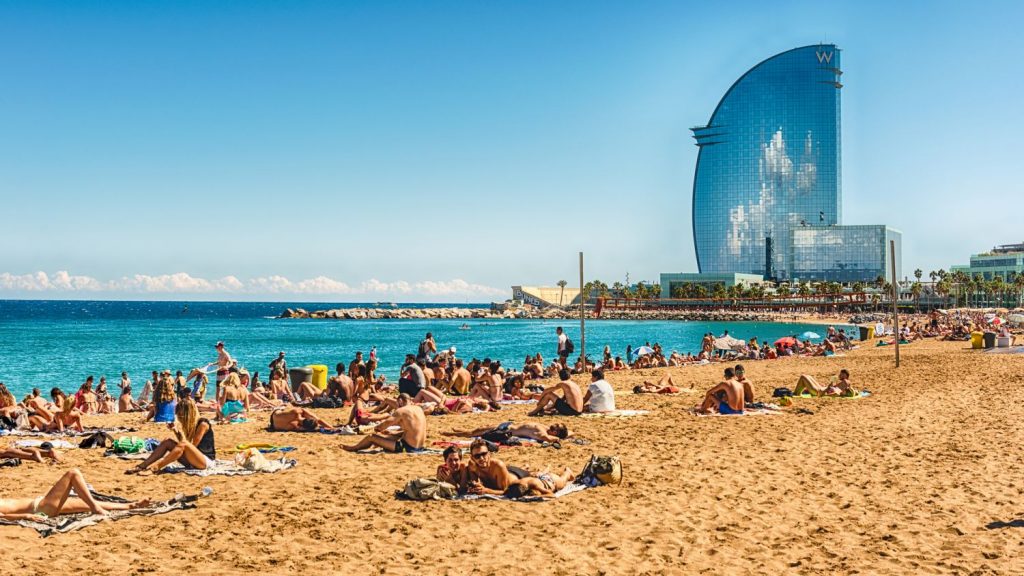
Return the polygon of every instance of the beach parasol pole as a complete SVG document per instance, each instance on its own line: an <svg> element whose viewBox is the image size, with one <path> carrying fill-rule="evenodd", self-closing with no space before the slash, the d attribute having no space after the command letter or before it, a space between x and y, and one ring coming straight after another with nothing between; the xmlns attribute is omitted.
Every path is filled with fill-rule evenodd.
<svg viewBox="0 0 1024 576"><path fill-rule="evenodd" d="M579 254L579 269L580 291L580 327L581 331L580 338L580 357L585 371L586 367L585 342L585 314L584 283L583 260L583 253L582 250Z"/></svg>
<svg viewBox="0 0 1024 576"><path fill-rule="evenodd" d="M898 284L896 275L895 244L894 240L890 240L890 255L892 276L893 296L894 329L895 353L895 364L896 368L900 368L900 339L898 313Z"/></svg>

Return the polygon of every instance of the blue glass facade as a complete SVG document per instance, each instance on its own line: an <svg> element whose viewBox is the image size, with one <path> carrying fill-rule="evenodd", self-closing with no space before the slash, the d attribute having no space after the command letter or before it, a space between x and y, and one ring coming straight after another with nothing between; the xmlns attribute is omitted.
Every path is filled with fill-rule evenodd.
<svg viewBox="0 0 1024 576"><path fill-rule="evenodd" d="M766 237L772 237L774 276L782 281L792 278L793 229L809 226L831 226L841 223L840 124L840 51L835 45L825 44L793 49L763 61L741 77L722 98L706 126L692 128L699 150L693 193L693 230L699 272L728 272L762 274L766 271Z"/></svg>
<svg viewBox="0 0 1024 576"><path fill-rule="evenodd" d="M890 241L895 242L896 264L896 279L902 278L901 262L902 242L901 233L881 225L860 225L856 226L798 227L791 230L790 252L791 278L802 281L829 281L845 283L853 283L858 281L871 282L880 276L891 282L892 274L890 251Z"/></svg>

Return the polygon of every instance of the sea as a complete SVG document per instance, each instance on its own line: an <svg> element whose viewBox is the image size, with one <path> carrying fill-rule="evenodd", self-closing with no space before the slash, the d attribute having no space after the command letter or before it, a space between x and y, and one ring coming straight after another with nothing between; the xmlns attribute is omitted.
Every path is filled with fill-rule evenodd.
<svg viewBox="0 0 1024 576"><path fill-rule="evenodd" d="M46 394L54 386L73 392L89 375L106 377L111 385L118 383L122 371L128 372L138 391L152 370L188 371L216 360L215 343L221 341L239 364L267 379L269 362L284 350L289 367L324 363L333 374L335 364L350 361L358 350L366 355L376 346L380 373L395 381L406 353L415 353L426 332L432 332L440 350L455 346L459 358L496 358L509 367L520 369L526 355L540 352L547 361L555 356L556 342L555 327L562 326L580 351L580 324L578 320L505 319L427 320L328 320L275 318L286 308L322 309L372 307L374 303L223 302L0 300L0 379L19 399L36 386ZM824 335L821 325L750 322L587 320L586 325L586 348L588 356L599 359L607 344L615 355L625 356L626 347L658 343L667 351L698 352L704 333L728 334L746 340L752 337L772 342L781 337L813 332ZM402 308L488 307L484 304L398 304Z"/></svg>

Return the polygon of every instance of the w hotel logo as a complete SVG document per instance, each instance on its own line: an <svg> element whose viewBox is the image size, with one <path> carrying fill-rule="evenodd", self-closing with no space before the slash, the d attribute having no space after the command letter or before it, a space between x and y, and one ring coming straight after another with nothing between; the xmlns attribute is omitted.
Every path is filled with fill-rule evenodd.
<svg viewBox="0 0 1024 576"><path fill-rule="evenodd" d="M819 64L830 64L833 56L833 51L824 52L820 51L816 51L816 54Z"/></svg>

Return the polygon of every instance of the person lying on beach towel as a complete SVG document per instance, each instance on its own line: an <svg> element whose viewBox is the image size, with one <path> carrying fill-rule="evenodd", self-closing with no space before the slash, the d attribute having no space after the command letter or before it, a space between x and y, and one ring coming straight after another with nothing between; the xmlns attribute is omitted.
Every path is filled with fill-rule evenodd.
<svg viewBox="0 0 1024 576"><path fill-rule="evenodd" d="M318 417L310 410L300 407L289 406L275 409L270 413L268 431L273 432L313 432L319 430L332 430L336 428Z"/></svg>
<svg viewBox="0 0 1024 576"><path fill-rule="evenodd" d="M708 414L713 410L723 415L734 414L743 414L745 406L743 385L735 379L735 373L733 368L726 368L724 372L724 380L709 390L706 394L704 400L698 409L699 413Z"/></svg>
<svg viewBox="0 0 1024 576"><path fill-rule="evenodd" d="M805 393L805 392L814 396L857 396L861 393L853 387L849 379L851 377L847 369L841 369L838 375L838 381L833 381L828 384L819 384L813 376L807 375L801 375L793 392L793 396L799 396Z"/></svg>
<svg viewBox="0 0 1024 576"><path fill-rule="evenodd" d="M34 447L17 447L13 446L0 448L0 459L7 459L32 460L40 463L44 462L44 457L50 459L54 462L62 461L50 442L44 442L38 448Z"/></svg>
<svg viewBox="0 0 1024 576"><path fill-rule="evenodd" d="M105 516L116 510L127 510L148 506L150 501L146 500L127 502L99 502L94 498L82 473L76 468L65 473L45 494L31 498L0 499L0 519L9 520L30 519L40 514L50 517L87 512ZM76 496L70 497L73 489Z"/></svg>
<svg viewBox="0 0 1024 576"><path fill-rule="evenodd" d="M426 415L420 406L412 403L412 398L407 394L403 393L398 396L398 406L387 419L379 423L375 428L376 433L366 436L355 445L343 445L343 449L350 452L356 452L370 448L377 447L381 448L387 452L398 453L423 451L425 447L426 435ZM400 430L396 433L390 433L384 432L392 426L397 426Z"/></svg>
<svg viewBox="0 0 1024 576"><path fill-rule="evenodd" d="M508 498L517 499L532 496L536 496L548 498L553 497L555 493L563 489L574 480L575 476L570 468L566 467L561 474L557 475L546 469L526 477L520 478L509 484L503 495Z"/></svg>
<svg viewBox="0 0 1024 576"><path fill-rule="evenodd" d="M676 387L674 382L670 374L666 372L661 378L657 384L645 380L643 384L635 386L632 391L636 394L654 393L659 394L675 394L681 392L680 388Z"/></svg>
<svg viewBox="0 0 1024 576"><path fill-rule="evenodd" d="M191 469L203 470L211 466L216 458L214 435L212 424L206 418L199 418L195 402L190 398L185 398L179 401L175 409L175 421L169 425L175 437L162 441L143 462L125 472L127 474L150 475L156 470L161 470L174 462Z"/></svg>
<svg viewBox="0 0 1024 576"><path fill-rule="evenodd" d="M509 444L507 441L509 437L515 437L534 440L541 442L556 442L570 437L571 433L564 424L553 424L548 426L535 422L524 422L515 426L510 420L502 423L495 427L483 427L470 430L453 430L444 434L450 436L473 438L482 438L489 441L501 444Z"/></svg>
<svg viewBox="0 0 1024 576"><path fill-rule="evenodd" d="M537 407L527 414L531 416L550 415L578 416L583 412L585 403L583 394L578 385L571 378L569 369L562 368L559 372L560 382L542 393L538 399ZM558 396L558 392L562 392L562 396Z"/></svg>

